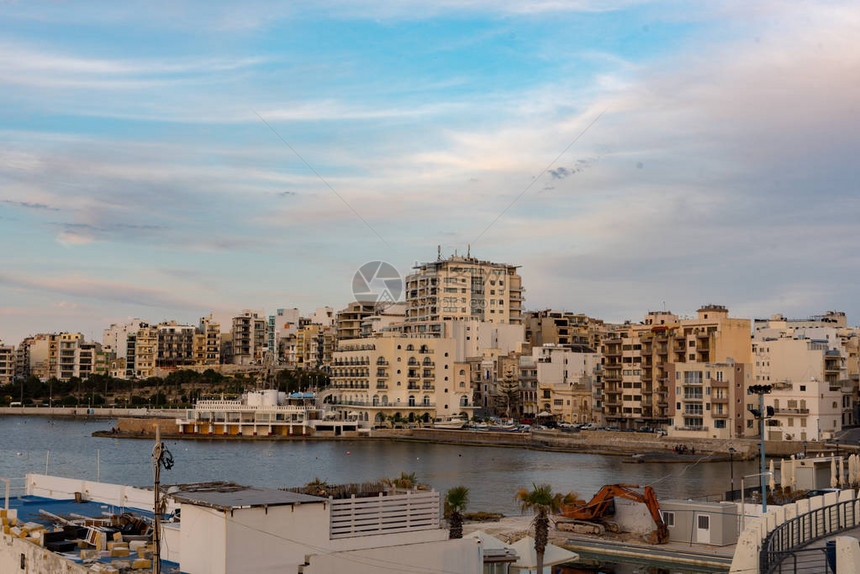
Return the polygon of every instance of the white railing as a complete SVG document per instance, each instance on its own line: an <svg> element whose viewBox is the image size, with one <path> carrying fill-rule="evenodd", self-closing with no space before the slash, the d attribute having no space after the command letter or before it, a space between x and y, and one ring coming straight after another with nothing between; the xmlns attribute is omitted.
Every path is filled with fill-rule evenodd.
<svg viewBox="0 0 860 574"><path fill-rule="evenodd" d="M440 493L433 491L415 491L400 495L380 495L376 497L340 499L330 501L330 538L334 539L398 533L414 531L431 530L440 528Z"/></svg>

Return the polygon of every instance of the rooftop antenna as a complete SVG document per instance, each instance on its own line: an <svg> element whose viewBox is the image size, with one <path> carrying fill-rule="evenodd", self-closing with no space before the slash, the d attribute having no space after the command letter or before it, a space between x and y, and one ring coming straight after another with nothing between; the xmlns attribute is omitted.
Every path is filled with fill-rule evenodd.
<svg viewBox="0 0 860 574"><path fill-rule="evenodd" d="M467 244L467 258L470 258L470 244Z"/></svg>
<svg viewBox="0 0 860 574"><path fill-rule="evenodd" d="M437 261L441 261L441 245L437 245Z"/></svg>

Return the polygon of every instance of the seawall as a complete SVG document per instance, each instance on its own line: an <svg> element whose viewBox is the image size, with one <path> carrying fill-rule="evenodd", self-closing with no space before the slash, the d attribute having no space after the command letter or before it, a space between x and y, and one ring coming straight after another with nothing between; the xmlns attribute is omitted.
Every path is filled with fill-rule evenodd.
<svg viewBox="0 0 860 574"><path fill-rule="evenodd" d="M113 436L117 438L146 438L154 436L154 424L159 423L163 437L167 439L202 440L390 440L424 442L470 446L487 446L627 456L640 453L646 455L648 461L683 462L704 457L710 460L729 460L728 447L735 448L735 459L752 458L758 454L759 442L755 439L718 440L714 439L680 439L648 433L628 433L605 431L585 431L577 433L567 433L556 431L534 431L529 433L499 432L426 428L404 429L374 429L368 434L351 434L335 437L328 433L305 436L271 436L195 435L179 434L174 418L118 418L115 434L108 430L95 432L95 436ZM783 441L768 441L766 445L767 455L772 456L787 456L803 451L802 443ZM672 448L678 444L683 444L689 449L695 449L696 454L675 455Z"/></svg>

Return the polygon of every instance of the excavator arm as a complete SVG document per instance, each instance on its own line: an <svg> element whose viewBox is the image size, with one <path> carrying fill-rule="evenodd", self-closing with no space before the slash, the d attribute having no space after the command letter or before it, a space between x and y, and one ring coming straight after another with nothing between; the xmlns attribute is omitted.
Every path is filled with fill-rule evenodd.
<svg viewBox="0 0 860 574"><path fill-rule="evenodd" d="M657 527L648 538L653 543L667 543L669 538L668 529L662 519L659 509L659 505L653 490L650 486L646 486L643 493L637 492L638 485L615 484L617 485L604 485L589 502L581 504L575 503L566 505L561 509L560 514L567 518L586 521L602 521L611 517L614 512L613 499L618 497L645 504Z"/></svg>

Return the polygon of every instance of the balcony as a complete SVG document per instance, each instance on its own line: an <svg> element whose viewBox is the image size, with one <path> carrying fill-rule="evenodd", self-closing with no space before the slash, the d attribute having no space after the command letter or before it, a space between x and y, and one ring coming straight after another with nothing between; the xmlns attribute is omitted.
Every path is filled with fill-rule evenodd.
<svg viewBox="0 0 860 574"><path fill-rule="evenodd" d="M775 408L774 410L775 414L809 414L809 408Z"/></svg>

